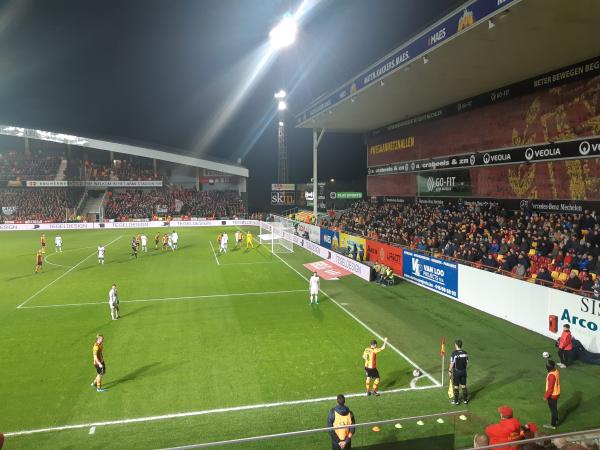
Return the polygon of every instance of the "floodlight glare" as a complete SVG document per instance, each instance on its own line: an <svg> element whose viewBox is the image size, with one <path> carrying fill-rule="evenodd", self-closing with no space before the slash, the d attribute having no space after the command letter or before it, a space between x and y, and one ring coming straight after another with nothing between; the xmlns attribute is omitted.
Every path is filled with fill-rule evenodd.
<svg viewBox="0 0 600 450"><path fill-rule="evenodd" d="M295 42L297 31L297 24L292 16L289 15L284 17L280 23L275 27L271 31L269 34L271 46L275 49L280 49L289 46Z"/></svg>
<svg viewBox="0 0 600 450"><path fill-rule="evenodd" d="M279 111L283 111L287 109L287 105L285 101L281 100L278 103L278 109Z"/></svg>
<svg viewBox="0 0 600 450"><path fill-rule="evenodd" d="M284 122L283 121L279 121L278 125L280 126L278 127L283 127L284 126Z"/></svg>
<svg viewBox="0 0 600 450"><path fill-rule="evenodd" d="M274 94L274 98L277 99L281 99L285 98L287 94L285 93L287 92L282 89L280 90Z"/></svg>

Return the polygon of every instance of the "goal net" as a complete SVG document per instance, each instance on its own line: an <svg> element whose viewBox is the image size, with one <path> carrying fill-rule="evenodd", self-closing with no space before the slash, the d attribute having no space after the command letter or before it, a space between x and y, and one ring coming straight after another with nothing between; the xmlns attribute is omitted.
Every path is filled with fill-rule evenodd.
<svg viewBox="0 0 600 450"><path fill-rule="evenodd" d="M286 238L284 233L291 233L289 228L284 221L277 221L269 223L261 222L260 226L259 240L262 245L269 246L271 249L272 253L293 253L293 243Z"/></svg>

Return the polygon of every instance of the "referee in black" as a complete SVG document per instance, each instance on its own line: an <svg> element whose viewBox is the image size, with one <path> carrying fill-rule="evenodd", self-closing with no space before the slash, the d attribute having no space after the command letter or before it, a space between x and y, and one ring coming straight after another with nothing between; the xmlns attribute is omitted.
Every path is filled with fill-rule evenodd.
<svg viewBox="0 0 600 450"><path fill-rule="evenodd" d="M462 402L468 404L467 378L468 354L462 348L463 344L462 340L458 339L455 342L455 350L451 355L449 371L453 385L454 399L450 402L455 405L460 404L459 397L459 387L462 388Z"/></svg>

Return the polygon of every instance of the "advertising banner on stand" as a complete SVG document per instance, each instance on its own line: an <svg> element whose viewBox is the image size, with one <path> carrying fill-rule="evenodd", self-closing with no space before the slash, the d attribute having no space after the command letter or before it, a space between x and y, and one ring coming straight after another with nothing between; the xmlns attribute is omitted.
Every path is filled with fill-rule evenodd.
<svg viewBox="0 0 600 450"><path fill-rule="evenodd" d="M408 279L418 284L446 295L454 298L458 298L458 267L457 263L439 259L415 253L412 251L403 249L403 268L404 278Z"/></svg>
<svg viewBox="0 0 600 450"><path fill-rule="evenodd" d="M304 237L307 235L309 236L309 240L315 243L320 244L320 227L313 225L294 221L294 225L297 234Z"/></svg>
<svg viewBox="0 0 600 450"><path fill-rule="evenodd" d="M354 236L340 231L340 249L350 249L349 251L353 250L355 243L359 253L362 246L363 251L366 253L366 239L362 237Z"/></svg>
<svg viewBox="0 0 600 450"><path fill-rule="evenodd" d="M367 259L372 262L378 262L391 268L397 276L403 276L402 248L392 246L392 245L382 243L370 240L366 240L367 255Z"/></svg>
<svg viewBox="0 0 600 450"><path fill-rule="evenodd" d="M339 234L337 231L331 230L325 228L321 228L320 233L321 231L320 238L320 245L328 249L336 251L339 249Z"/></svg>

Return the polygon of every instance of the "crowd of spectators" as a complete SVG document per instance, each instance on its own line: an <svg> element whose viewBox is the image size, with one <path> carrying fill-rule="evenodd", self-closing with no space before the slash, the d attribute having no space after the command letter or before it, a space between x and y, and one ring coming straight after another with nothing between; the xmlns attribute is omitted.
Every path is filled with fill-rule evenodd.
<svg viewBox="0 0 600 450"><path fill-rule="evenodd" d="M512 275L555 287L596 292L600 297L600 283L596 276L600 271L600 225L595 211L585 211L581 214L542 214L519 211L514 212L492 206L436 206L420 204L390 204L378 205L367 202L358 202L339 216L325 219L322 224L342 231L431 253L440 257L449 257L490 270L507 272Z"/></svg>
<svg viewBox="0 0 600 450"><path fill-rule="evenodd" d="M163 179L160 175L154 171L151 165L127 161L118 161L114 164L108 165L88 160L83 161L77 160L70 160L68 164L67 173L68 179L98 181L151 181Z"/></svg>
<svg viewBox="0 0 600 450"><path fill-rule="evenodd" d="M21 153L11 152L0 153L0 180L52 180L56 178L62 157L56 156L47 156L40 155L28 157Z"/></svg>
<svg viewBox="0 0 600 450"><path fill-rule="evenodd" d="M147 219L157 216L163 217L170 216L181 216L211 218L230 217L239 217L246 214L245 206L239 194L233 191L199 191L180 188L163 188L147 190L125 190L109 193L109 199L105 209L105 218L120 220L139 219Z"/></svg>
<svg viewBox="0 0 600 450"><path fill-rule="evenodd" d="M14 188L10 189L0 189L0 222L25 222L29 221L44 222L62 222L69 220L83 193L81 189L53 188Z"/></svg>

